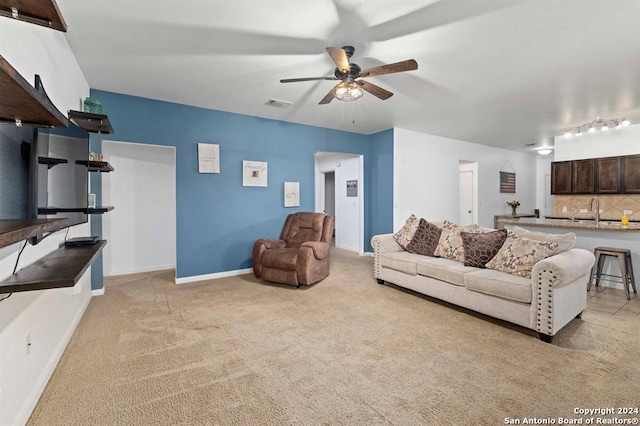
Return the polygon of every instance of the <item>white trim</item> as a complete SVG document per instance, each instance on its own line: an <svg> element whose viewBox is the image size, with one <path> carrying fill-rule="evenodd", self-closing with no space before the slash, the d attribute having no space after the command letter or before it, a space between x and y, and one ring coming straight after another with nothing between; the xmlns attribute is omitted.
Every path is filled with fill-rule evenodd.
<svg viewBox="0 0 640 426"><path fill-rule="evenodd" d="M235 276L247 274L253 272L253 268L247 268L243 269L208 274L186 277L178 278L174 279L176 284L182 284L201 281L222 278Z"/></svg>
<svg viewBox="0 0 640 426"><path fill-rule="evenodd" d="M60 343L53 353L37 381L30 394L15 418L15 424L26 424L59 362L61 357L65 350L91 299L87 298L83 305L71 322L70 326L62 337Z"/></svg>
<svg viewBox="0 0 640 426"><path fill-rule="evenodd" d="M91 293L92 297L97 296L101 296L105 294L105 292L104 285L103 287L99 289L95 289L91 290Z"/></svg>
<svg viewBox="0 0 640 426"><path fill-rule="evenodd" d="M110 274L104 276L107 277L126 275L135 274L149 272L153 272L165 270L171 270L175 269L175 264L166 264L164 265L157 265L140 268L135 267L133 268L124 268L120 270L114 271Z"/></svg>
<svg viewBox="0 0 640 426"><path fill-rule="evenodd" d="M374 253L372 252L365 252L361 254L361 256L365 256L372 257L374 256Z"/></svg>

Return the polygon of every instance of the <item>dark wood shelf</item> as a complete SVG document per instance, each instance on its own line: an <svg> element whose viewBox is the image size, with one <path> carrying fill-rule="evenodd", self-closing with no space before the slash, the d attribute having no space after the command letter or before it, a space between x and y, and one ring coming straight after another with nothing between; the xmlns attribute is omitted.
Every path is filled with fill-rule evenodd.
<svg viewBox="0 0 640 426"><path fill-rule="evenodd" d="M69 220L65 218L63 219L8 219L0 220L0 247L4 247L30 238L42 234L56 231L69 226Z"/></svg>
<svg viewBox="0 0 640 426"><path fill-rule="evenodd" d="M48 169L50 169L56 165L61 164L68 163L68 159L63 159L47 157L38 157L38 162L39 164L43 164L48 166Z"/></svg>
<svg viewBox="0 0 640 426"><path fill-rule="evenodd" d="M66 24L55 1L53 0L0 0L0 16L3 16L20 20L30 23L43 26L64 32L68 31L67 30ZM17 16L14 16L12 8L17 9Z"/></svg>
<svg viewBox="0 0 640 426"><path fill-rule="evenodd" d="M89 172L110 172L115 170L108 162L97 161L85 160L76 160L76 164L87 166Z"/></svg>
<svg viewBox="0 0 640 426"><path fill-rule="evenodd" d="M114 206L98 206L96 207L87 209L87 213L90 214L103 214L107 212L114 210Z"/></svg>
<svg viewBox="0 0 640 426"><path fill-rule="evenodd" d="M113 129L107 115L69 110L68 115L70 120L80 127L89 132L98 133L104 133L108 134L113 133Z"/></svg>
<svg viewBox="0 0 640 426"><path fill-rule="evenodd" d="M16 273L0 283L0 294L7 293L68 287L75 285L107 243L106 239L100 241L93 245L70 247L63 246Z"/></svg>
<svg viewBox="0 0 640 426"><path fill-rule="evenodd" d="M105 213L114 209L114 206L96 206L98 207L82 208L62 208L56 207L38 208L38 214L45 215L51 215L59 213L74 212L80 213L95 214L101 214Z"/></svg>
<svg viewBox="0 0 640 426"><path fill-rule="evenodd" d="M55 107L44 93L42 93L32 86L0 55L0 92L3 94L0 97L0 121L16 123L17 119L24 125L39 127L66 127L68 124L67 118Z"/></svg>

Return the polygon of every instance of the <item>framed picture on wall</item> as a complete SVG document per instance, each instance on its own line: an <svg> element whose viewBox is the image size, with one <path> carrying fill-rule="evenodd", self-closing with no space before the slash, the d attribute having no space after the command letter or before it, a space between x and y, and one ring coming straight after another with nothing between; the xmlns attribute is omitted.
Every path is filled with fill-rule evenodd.
<svg viewBox="0 0 640 426"><path fill-rule="evenodd" d="M346 181L347 193L346 197L357 197L358 195L358 181L356 180L348 180Z"/></svg>
<svg viewBox="0 0 640 426"><path fill-rule="evenodd" d="M250 186L267 187L268 166L267 162L243 160L243 186Z"/></svg>
<svg viewBox="0 0 640 426"><path fill-rule="evenodd" d="M512 172L506 172L500 171L500 193L516 193L516 173Z"/></svg>
<svg viewBox="0 0 640 426"><path fill-rule="evenodd" d="M284 207L300 207L300 182L284 182Z"/></svg>
<svg viewBox="0 0 640 426"><path fill-rule="evenodd" d="M220 173L219 152L219 145L217 144L198 143L198 168L199 173Z"/></svg>

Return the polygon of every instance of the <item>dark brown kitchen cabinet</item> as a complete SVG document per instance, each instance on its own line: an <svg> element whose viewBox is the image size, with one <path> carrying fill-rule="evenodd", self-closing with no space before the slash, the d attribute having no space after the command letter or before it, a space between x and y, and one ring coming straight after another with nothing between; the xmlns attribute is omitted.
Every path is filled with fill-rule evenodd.
<svg viewBox="0 0 640 426"><path fill-rule="evenodd" d="M622 159L624 157L608 157L606 158L599 158L595 159L595 178L596 188L595 192L601 194L618 194L622 192L622 181L621 177Z"/></svg>
<svg viewBox="0 0 640 426"><path fill-rule="evenodd" d="M622 163L621 184L623 193L631 193L636 194L640 193L640 155L634 155L622 157Z"/></svg>
<svg viewBox="0 0 640 426"><path fill-rule="evenodd" d="M572 194L572 189L571 185L572 177L572 161L564 161L560 162L551 162L551 194Z"/></svg>
<svg viewBox="0 0 640 426"><path fill-rule="evenodd" d="M585 159L583 160L574 160L572 166L572 193L577 194L591 194L595 193L595 163L594 159Z"/></svg>

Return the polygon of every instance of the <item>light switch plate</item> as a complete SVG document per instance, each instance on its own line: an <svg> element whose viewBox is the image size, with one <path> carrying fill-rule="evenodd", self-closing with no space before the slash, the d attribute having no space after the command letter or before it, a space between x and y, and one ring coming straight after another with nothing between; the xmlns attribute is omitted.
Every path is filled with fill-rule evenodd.
<svg viewBox="0 0 640 426"><path fill-rule="evenodd" d="M568 211L567 207L565 206L562 207L562 212L565 213L569 212Z"/></svg>
<svg viewBox="0 0 640 426"><path fill-rule="evenodd" d="M582 213L587 213L588 211L588 209L580 209L579 212Z"/></svg>

